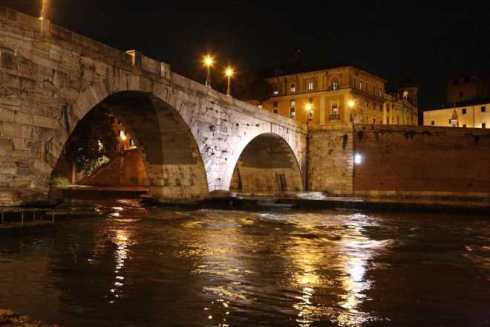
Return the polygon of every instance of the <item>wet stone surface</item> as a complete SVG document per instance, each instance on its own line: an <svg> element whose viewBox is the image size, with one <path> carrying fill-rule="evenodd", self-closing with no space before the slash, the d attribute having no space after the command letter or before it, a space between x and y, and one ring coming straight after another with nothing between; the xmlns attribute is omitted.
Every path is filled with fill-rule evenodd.
<svg viewBox="0 0 490 327"><path fill-rule="evenodd" d="M8 308L49 324L64 326L490 326L490 226L488 218L426 214L375 214L339 210L315 212L282 211L266 212L251 212L208 210L184 211L131 207L131 203L120 203L110 206L105 217L80 219L57 224L55 230L35 236L5 237L0 238L0 307Z"/></svg>
<svg viewBox="0 0 490 327"><path fill-rule="evenodd" d="M13 327L47 327L47 326L40 323L41 322L36 322L29 318L30 317L22 316L11 311L10 310L0 309L0 326Z"/></svg>

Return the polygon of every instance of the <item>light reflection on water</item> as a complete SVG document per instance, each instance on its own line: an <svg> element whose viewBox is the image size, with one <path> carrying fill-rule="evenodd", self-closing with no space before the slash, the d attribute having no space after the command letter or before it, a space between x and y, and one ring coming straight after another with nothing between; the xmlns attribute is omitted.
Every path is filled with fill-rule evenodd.
<svg viewBox="0 0 490 327"><path fill-rule="evenodd" d="M349 326L424 325L416 318L422 314L430 325L473 326L490 326L490 318L485 304L490 302L490 254L488 250L490 227L480 219L455 221L435 216L416 217L397 214L380 216L341 211L330 211L311 213L290 211L259 213L214 210L180 211L157 209L148 211L119 204L102 210L108 218L79 220L60 224L54 234L0 240L0 307L8 307L46 321L71 326L85 325L96 326L174 325L195 326ZM43 262L43 273L21 284L15 282L20 270L38 267ZM36 307L31 305L22 298L31 298Z"/></svg>

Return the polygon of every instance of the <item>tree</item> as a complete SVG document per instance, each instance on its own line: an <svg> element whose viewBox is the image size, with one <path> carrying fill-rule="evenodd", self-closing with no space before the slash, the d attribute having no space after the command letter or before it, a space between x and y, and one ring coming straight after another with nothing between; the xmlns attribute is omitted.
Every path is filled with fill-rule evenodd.
<svg viewBox="0 0 490 327"><path fill-rule="evenodd" d="M117 132L114 127L115 118L108 108L98 107L88 113L77 125L75 129L69 138L65 146L62 160L66 160L74 164L77 172L83 172L88 173L95 169L99 160L104 157L112 158L118 153L118 137Z"/></svg>

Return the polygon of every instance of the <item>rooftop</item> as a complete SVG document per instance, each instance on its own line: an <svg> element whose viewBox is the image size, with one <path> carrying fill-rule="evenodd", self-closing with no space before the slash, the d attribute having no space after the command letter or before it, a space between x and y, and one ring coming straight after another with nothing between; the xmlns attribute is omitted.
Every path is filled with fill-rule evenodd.
<svg viewBox="0 0 490 327"><path fill-rule="evenodd" d="M282 77L294 75L326 71L335 69L348 68L353 68L364 72L384 82L388 81L379 74L375 73L357 65L351 64L339 64L337 65L309 66L294 66L277 68L272 72L267 73L266 76L267 79L278 77Z"/></svg>
<svg viewBox="0 0 490 327"><path fill-rule="evenodd" d="M424 111L429 111L442 110L454 108L458 108L468 106L489 105L490 105L490 98L483 98L479 99L476 99L464 101L456 103L434 106L430 108L424 109Z"/></svg>

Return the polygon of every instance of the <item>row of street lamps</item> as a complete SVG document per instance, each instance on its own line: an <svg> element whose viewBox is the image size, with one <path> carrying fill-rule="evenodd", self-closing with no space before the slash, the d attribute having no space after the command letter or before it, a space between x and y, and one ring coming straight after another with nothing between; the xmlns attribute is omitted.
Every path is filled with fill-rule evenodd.
<svg viewBox="0 0 490 327"><path fill-rule="evenodd" d="M210 54L206 54L203 58L202 62L207 71L206 83L204 84L208 87L211 87L211 71L216 62L215 58ZM224 71L224 75L227 79L227 90L226 94L231 97L231 79L235 76L236 72L232 66L227 66Z"/></svg>

